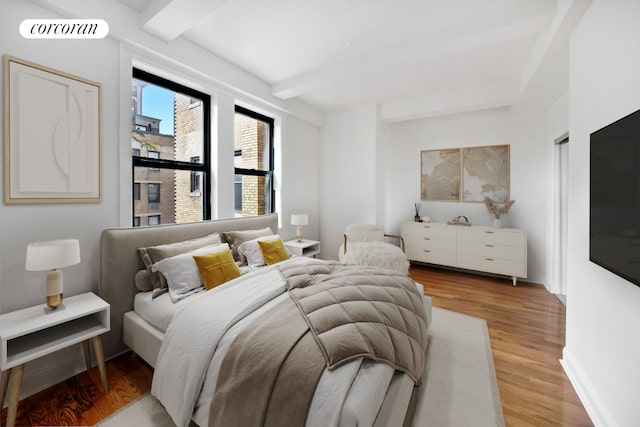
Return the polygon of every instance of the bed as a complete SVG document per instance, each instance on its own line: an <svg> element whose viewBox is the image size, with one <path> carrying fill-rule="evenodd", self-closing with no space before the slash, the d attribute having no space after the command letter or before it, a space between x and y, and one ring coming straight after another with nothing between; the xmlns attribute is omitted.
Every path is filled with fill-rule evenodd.
<svg viewBox="0 0 640 427"><path fill-rule="evenodd" d="M236 350L237 359L223 356L243 337L249 344L243 348L255 349L252 335L267 335L275 328L267 322L292 315L301 316L308 322L312 314L298 313L271 315L274 306L290 305L302 311L304 296L287 298L296 291L303 296L310 273L325 280L327 268L339 276L356 273L353 266L342 266L335 263L304 258L290 260L251 272L199 296L190 296L174 303L167 293L152 299L151 292L139 292L134 283L136 275L145 267L138 253L139 248L179 242L217 233L241 230L278 229L278 216L273 214L256 217L219 220L188 224L159 226L151 228L115 228L104 230L101 237L99 294L111 304L112 330L103 340L106 356L113 356L130 349L155 368L153 392L165 406L177 425L188 425L189 421L201 425L221 425L220 417L215 421L217 407L250 413L262 403L252 398L252 410L233 408L235 402L249 399L237 399L237 389L224 396L225 381L237 382L238 372L250 370L256 363L251 360L249 368L234 368L242 363L243 351ZM403 425L408 413L412 394L422 372L413 372L359 357L352 356L329 369L323 366L306 407L307 425ZM188 380L173 364L182 359L189 359L181 369L191 372L197 364L199 344L190 344L188 333L178 332L180 324L188 325L197 322L200 329L214 330L221 320L201 320L197 311L211 311L212 304L221 304L214 312L224 312L228 306L235 310L223 315L234 320L218 334L204 334L215 352ZM420 301L427 328L430 321L430 299L424 296ZM175 383L184 380L193 391L185 392ZM287 401L293 397L286 392L293 387L283 387L282 398ZM381 279L396 283L402 279L392 276ZM298 290L287 289L293 283L301 283ZM253 331L256 324L265 328L262 332ZM414 361L413 369L427 364ZM258 388L249 382L249 392ZM410 282L421 293L421 285ZM421 352L415 349L410 358ZM235 301L232 305L220 301ZM318 337L311 335L320 346ZM237 314L243 310L242 318Z"/></svg>

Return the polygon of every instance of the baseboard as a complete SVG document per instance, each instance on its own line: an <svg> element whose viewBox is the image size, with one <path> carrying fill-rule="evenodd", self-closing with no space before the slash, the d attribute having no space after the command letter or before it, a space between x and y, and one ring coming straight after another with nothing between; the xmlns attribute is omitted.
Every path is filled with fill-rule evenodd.
<svg viewBox="0 0 640 427"><path fill-rule="evenodd" d="M596 389L585 374L583 369L572 355L571 351L565 346L563 349L563 357L560 362L572 385L592 421L596 427L618 427L618 425L610 412L605 405Z"/></svg>

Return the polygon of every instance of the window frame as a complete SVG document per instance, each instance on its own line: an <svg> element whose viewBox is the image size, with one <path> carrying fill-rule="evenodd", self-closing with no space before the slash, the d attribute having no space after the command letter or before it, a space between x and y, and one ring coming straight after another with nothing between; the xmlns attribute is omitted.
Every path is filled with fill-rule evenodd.
<svg viewBox="0 0 640 427"><path fill-rule="evenodd" d="M151 150L147 150L147 158L156 160L160 159L160 152L158 151ZM160 169L158 168L149 168L149 170L155 172L159 172ZM149 129L145 130L148 131L149 131Z"/></svg>
<svg viewBox="0 0 640 427"><path fill-rule="evenodd" d="M134 181L136 167L143 167L157 170L161 169L182 170L201 173L201 193L203 210L202 215L203 220L210 220L212 215L211 200L211 148L211 96L205 93L150 73L139 68L132 67L132 79L138 79L166 89L199 99L203 105L203 128L202 132L203 142L203 156L202 163L193 163L189 161L183 161L145 157L132 155L132 207L131 220L133 224L135 216Z"/></svg>
<svg viewBox="0 0 640 427"><path fill-rule="evenodd" d="M198 193L202 193L202 186L200 176L198 171L191 171L190 178L190 194ZM200 156L192 156L190 159L191 162L197 164L201 162Z"/></svg>
<svg viewBox="0 0 640 427"><path fill-rule="evenodd" d="M148 183L147 184L147 200L149 204L155 203L156 204L160 204L161 184L162 183L150 182ZM154 198L152 200L152 194L153 194ZM150 189L154 188L153 192Z"/></svg>
<svg viewBox="0 0 640 427"><path fill-rule="evenodd" d="M269 209L264 212L268 214L276 212L274 176L275 162L274 134L275 130L275 119L239 105L235 105L234 114L241 114L263 122L267 123L269 127L269 139L268 143L269 157L269 166L268 170L262 170L242 168L234 167L234 185L235 183L235 175L260 176L265 177L270 187L270 204ZM235 197L235 189L234 191L234 199Z"/></svg>

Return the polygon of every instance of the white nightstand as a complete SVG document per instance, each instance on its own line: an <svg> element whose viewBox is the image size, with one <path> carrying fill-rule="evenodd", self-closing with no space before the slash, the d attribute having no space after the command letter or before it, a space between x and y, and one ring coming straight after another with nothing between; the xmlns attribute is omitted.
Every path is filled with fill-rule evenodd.
<svg viewBox="0 0 640 427"><path fill-rule="evenodd" d="M284 244L290 252L294 255L300 256L315 257L320 253L320 242L314 240L304 239L300 242L294 239L284 242Z"/></svg>
<svg viewBox="0 0 640 427"><path fill-rule="evenodd" d="M63 305L53 311L44 304L0 315L0 368L2 372L0 387L0 409L4 403L5 393L11 379L7 417L7 427L14 426L25 363L75 344L82 343L87 370L91 368L90 342L92 342L101 377L104 393L108 393L108 385L101 339L100 335L110 330L110 305L94 294L90 292L64 299Z"/></svg>

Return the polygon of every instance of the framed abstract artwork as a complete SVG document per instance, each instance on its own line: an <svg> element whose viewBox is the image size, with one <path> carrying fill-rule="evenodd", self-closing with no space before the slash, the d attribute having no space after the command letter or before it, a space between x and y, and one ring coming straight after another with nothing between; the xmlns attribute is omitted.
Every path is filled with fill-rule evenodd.
<svg viewBox="0 0 640 427"><path fill-rule="evenodd" d="M460 177L461 159L459 147L451 149L427 150L421 151L421 200L430 201L460 201L460 196L461 182Z"/></svg>
<svg viewBox="0 0 640 427"><path fill-rule="evenodd" d="M504 203L510 200L510 145L498 145L494 146L468 147L462 148L462 202L483 202L486 197L498 203Z"/></svg>
<svg viewBox="0 0 640 427"><path fill-rule="evenodd" d="M4 56L5 117L5 203L65 203L100 202L102 194L101 145L101 84L10 56Z"/></svg>

